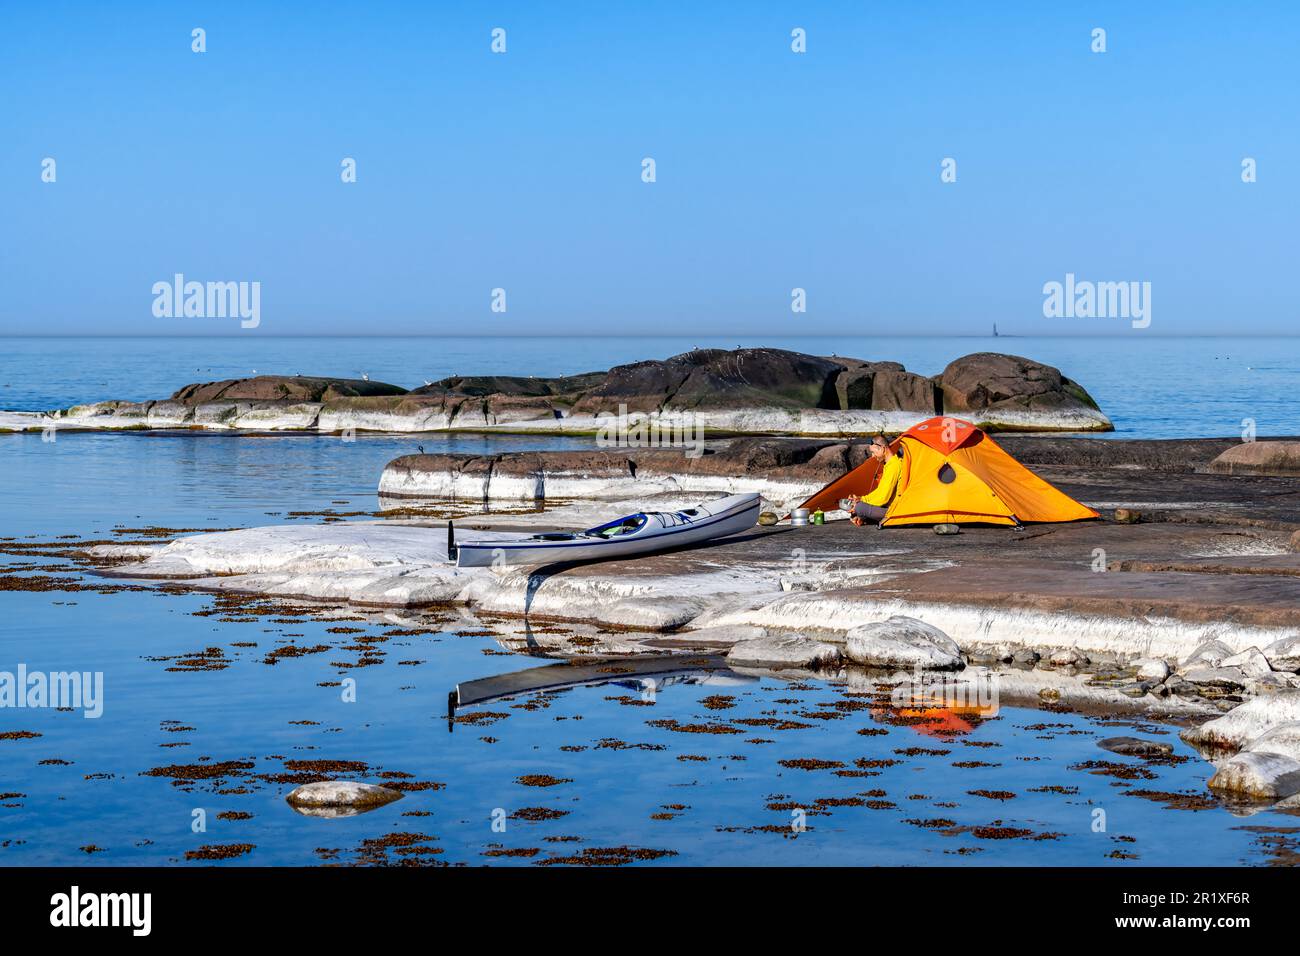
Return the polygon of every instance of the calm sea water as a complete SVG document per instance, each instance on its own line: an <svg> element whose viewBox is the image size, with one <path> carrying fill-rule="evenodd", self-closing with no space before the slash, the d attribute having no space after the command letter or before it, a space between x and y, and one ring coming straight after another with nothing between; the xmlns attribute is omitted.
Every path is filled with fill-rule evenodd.
<svg viewBox="0 0 1300 956"><path fill-rule="evenodd" d="M0 410L38 410L103 399L145 400L168 396L183 384L264 373L362 376L411 388L453 374L485 373L551 375L605 369L615 364L673 355L695 347L772 346L807 352L901 361L909 370L933 375L958 356L979 351L1007 351L1051 364L1084 385L1113 420L1120 437L1202 437L1240 434L1243 418L1255 419L1259 435L1300 435L1300 412L1292 398L1300 389L1300 338L1165 338L1137 335L1104 338L1012 337L990 338L783 337L710 339L625 337L553 338L271 338L251 334L246 337L194 338L0 338Z"/></svg>
<svg viewBox="0 0 1300 956"><path fill-rule="evenodd" d="M21 661L32 671L76 668L105 673L104 713L97 719L51 710L0 710L0 733L40 734L0 742L0 865L204 864L186 855L216 845L237 854L219 865L299 865L383 862L522 865L636 850L645 864L809 865L952 864L1197 865L1268 864L1290 844L1294 817L1267 812L1244 820L1221 808L1172 809L1158 793L1204 795L1209 768L1168 729L1009 706L973 729L936 734L932 725L902 725L842 681L793 682L716 672L708 684L672 683L648 699L639 685L617 683L496 701L461 711L463 719L449 731L445 697L457 682L542 664L525 656L502 656L491 638L445 632L406 636L409 622L335 623L214 608L206 596L147 591L9 592L1 598L0 647L6 669ZM317 819L296 814L283 800L294 781L280 776L313 768L293 761L346 761L348 776L414 787L400 802L350 819ZM1154 767L1098 749L1097 737L1134 732L1173 743L1184 763ZM175 657L220 648L221 670L177 671ZM264 657L291 637L301 646L329 649L269 665ZM231 763L215 777L177 785L167 767L203 768ZM377 648L383 660L358 669L358 641L397 631ZM1137 780L1093 773L1097 759L1136 769ZM792 806L807 809L805 832L792 832ZM345 701L337 681L356 679L355 702Z"/></svg>
<svg viewBox="0 0 1300 956"><path fill-rule="evenodd" d="M527 865L601 849L639 847L646 863L1058 863L1108 865L1267 863L1286 848L1293 817L1267 812L1245 820L1220 807L1174 809L1150 791L1203 796L1210 768L1163 726L1138 731L1174 743L1184 762L1152 767L1099 750L1097 737L1134 731L1084 716L1010 707L967 732L940 737L889 719L842 682L724 677L723 683L666 685L650 703L619 683L473 707L449 734L445 698L456 683L533 666L540 661L502 653L493 638L433 624L432 633L387 635L377 661L353 667L395 621L330 622L316 616L217 608L210 596L110 586L32 544L138 537L144 527L203 529L322 520L293 512L374 510L382 464L428 438L361 436L353 443L323 437L132 434L0 435L0 671L102 671L106 709L99 720L54 710L0 709L0 865L190 863L185 854L213 844L240 848L226 865L401 861ZM571 372L712 343L664 340L78 340L8 339L0 364L0 406L50 408L88 399L157 397L191 380L273 371L357 375L410 384L456 372ZM1128 435L1231 434L1241 417L1257 417L1261 433L1300 431L1285 404L1296 376L1293 340L1200 340L1128 342L1048 339L996 343L1055 364L1085 383ZM342 821L305 818L284 804L294 760L356 761L361 778L414 783L404 800ZM770 345L899 360L919 371L936 371L952 356L990 346L988 340L791 340ZM181 787L150 770L238 761L231 774ZM478 453L536 445L537 438L454 436L437 447ZM222 670L175 670L175 656L219 648ZM1140 767L1139 779L1118 779L1078 766L1093 759ZM266 654L290 640L323 651L266 664ZM791 804L814 809L802 834L790 832ZM357 680L356 702L345 702L336 683L348 676ZM1093 830L1096 808L1107 811L1106 831ZM206 813L206 832L194 832L195 810Z"/></svg>

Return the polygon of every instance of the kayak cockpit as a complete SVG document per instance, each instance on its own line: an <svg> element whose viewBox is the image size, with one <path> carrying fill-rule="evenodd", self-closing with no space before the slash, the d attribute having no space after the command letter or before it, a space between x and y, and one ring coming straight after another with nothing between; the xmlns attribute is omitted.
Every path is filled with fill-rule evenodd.
<svg viewBox="0 0 1300 956"><path fill-rule="evenodd" d="M582 532L582 536L608 539L632 533L641 529L647 522L647 515L643 513L637 513Z"/></svg>

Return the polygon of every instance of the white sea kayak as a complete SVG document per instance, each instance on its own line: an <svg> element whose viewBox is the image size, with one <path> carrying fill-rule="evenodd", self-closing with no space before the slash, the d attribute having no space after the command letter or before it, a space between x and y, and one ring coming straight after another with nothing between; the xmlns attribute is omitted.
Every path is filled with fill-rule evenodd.
<svg viewBox="0 0 1300 956"><path fill-rule="evenodd" d="M761 503L760 494L732 495L679 512L645 512L629 515L585 531L544 533L523 537L456 543L450 525L448 555L460 567L538 565L562 562L616 559L699 543L746 530L756 525Z"/></svg>

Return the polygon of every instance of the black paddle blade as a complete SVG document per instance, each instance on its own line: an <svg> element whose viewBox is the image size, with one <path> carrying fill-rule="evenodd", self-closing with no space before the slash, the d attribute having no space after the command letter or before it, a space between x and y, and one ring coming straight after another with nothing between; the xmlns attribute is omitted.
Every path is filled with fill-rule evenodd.
<svg viewBox="0 0 1300 956"><path fill-rule="evenodd" d="M452 521L448 520L448 527L447 553L449 562L457 560L458 549L455 540L454 526Z"/></svg>

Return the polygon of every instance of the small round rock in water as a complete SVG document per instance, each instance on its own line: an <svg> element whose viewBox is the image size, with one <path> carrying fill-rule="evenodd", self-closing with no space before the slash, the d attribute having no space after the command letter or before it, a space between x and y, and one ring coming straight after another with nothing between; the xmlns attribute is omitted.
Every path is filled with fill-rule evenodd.
<svg viewBox="0 0 1300 956"><path fill-rule="evenodd" d="M958 525L950 523L941 523L934 525L933 529L934 533L940 535L955 535L960 533L960 529Z"/></svg>
<svg viewBox="0 0 1300 956"><path fill-rule="evenodd" d="M287 795L286 801L299 810L328 809L344 809L356 811L375 808L401 798L403 794L398 791L375 785L349 781L320 781L297 787Z"/></svg>

